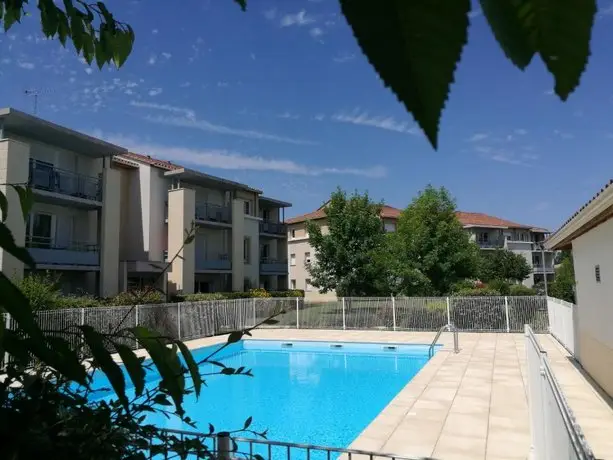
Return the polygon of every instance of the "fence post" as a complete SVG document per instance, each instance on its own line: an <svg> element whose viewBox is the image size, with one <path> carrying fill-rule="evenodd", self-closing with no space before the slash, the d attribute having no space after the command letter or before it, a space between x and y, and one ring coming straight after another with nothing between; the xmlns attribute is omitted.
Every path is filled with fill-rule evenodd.
<svg viewBox="0 0 613 460"><path fill-rule="evenodd" d="M252 302L253 318L253 326L255 327L257 323L256 322L256 298L254 297Z"/></svg>
<svg viewBox="0 0 613 460"><path fill-rule="evenodd" d="M393 325L393 329L395 332L397 327L396 324L396 316L395 299L393 295L391 296L392 308Z"/></svg>
<svg viewBox="0 0 613 460"><path fill-rule="evenodd" d="M299 297L296 297L296 328L298 329L300 328L299 319Z"/></svg>
<svg viewBox="0 0 613 460"><path fill-rule="evenodd" d="M181 313L182 311L181 306L181 302L178 302L177 305L177 321L178 337L179 341L181 338Z"/></svg>
<svg viewBox="0 0 613 460"><path fill-rule="evenodd" d="M135 327L138 327L139 323L139 308L138 303L135 307ZM135 349L137 349L139 348L139 344L138 340L135 339Z"/></svg>
<svg viewBox="0 0 613 460"><path fill-rule="evenodd" d="M506 327L506 332L509 333L510 331L509 309L508 306L508 298L506 295L504 298L505 307Z"/></svg>
<svg viewBox="0 0 613 460"><path fill-rule="evenodd" d="M343 330L347 329L346 328L346 322L345 301L345 297L342 297L342 316Z"/></svg>
<svg viewBox="0 0 613 460"><path fill-rule="evenodd" d="M446 304L447 320L447 324L451 324L450 307L450 298L448 297L446 297Z"/></svg>
<svg viewBox="0 0 613 460"><path fill-rule="evenodd" d="M85 308L81 308L81 312L80 319L81 326L85 325Z"/></svg>
<svg viewBox="0 0 613 460"><path fill-rule="evenodd" d="M5 325L5 330L10 330L11 326L11 315L7 312L8 313L4 313ZM8 366L9 362L9 353L5 351L4 355L3 360L3 364L2 368Z"/></svg>
<svg viewBox="0 0 613 460"><path fill-rule="evenodd" d="M232 451L231 446L231 441L230 437L227 433L217 434L217 459L222 460L230 460Z"/></svg>

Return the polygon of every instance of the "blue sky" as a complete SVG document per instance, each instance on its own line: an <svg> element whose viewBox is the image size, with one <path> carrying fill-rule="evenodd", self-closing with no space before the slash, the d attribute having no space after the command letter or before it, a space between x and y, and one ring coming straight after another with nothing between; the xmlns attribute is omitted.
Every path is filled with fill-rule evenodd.
<svg viewBox="0 0 613 460"><path fill-rule="evenodd" d="M169 11L162 0L112 1L106 3L118 18L133 25L137 36L133 53L122 70L90 68L68 48L42 38L36 17L29 17L0 38L0 104L32 112L34 102L23 90L34 89L40 91L38 116L113 141L131 149L262 188L265 194L294 203L286 216L308 212L318 207L335 187L363 190L393 206L404 207L427 183L446 186L456 198L460 210L486 213L524 223L555 229L611 178L613 137L613 89L609 83L613 68L613 56L606 47L613 37L613 6L603 2L594 30L591 62L580 87L565 104L552 95L553 81L537 58L526 72L518 71L505 59L478 9L472 15L469 40L442 120L439 151L433 151L408 114L383 85L360 52L335 0L251 0L248 13L242 13L232 0L183 0L181 10Z"/></svg>

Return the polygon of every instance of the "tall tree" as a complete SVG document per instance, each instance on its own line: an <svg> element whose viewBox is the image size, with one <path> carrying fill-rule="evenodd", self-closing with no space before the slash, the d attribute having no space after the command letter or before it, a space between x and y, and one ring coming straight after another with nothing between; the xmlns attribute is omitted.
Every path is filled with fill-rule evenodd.
<svg viewBox="0 0 613 460"><path fill-rule="evenodd" d="M377 252L383 250L385 243L385 232L380 218L381 204L373 202L368 195L355 192L350 197L339 188L333 193L325 207L327 232L322 231L322 227L316 222L308 222L307 227L310 243L314 250L315 262L307 267L311 277L311 283L322 292L336 291L339 296L366 296L380 294L385 287L384 275L380 269L381 259Z"/></svg>
<svg viewBox="0 0 613 460"><path fill-rule="evenodd" d="M560 256L559 260L561 261L560 265L556 268L555 279L550 285L548 294L551 296L574 303L576 302L575 295L575 285L574 264L571 251L563 251Z"/></svg>
<svg viewBox="0 0 613 460"><path fill-rule="evenodd" d="M437 189L429 185L412 202L401 214L398 221L397 231L392 238L396 258L393 269L399 280L403 295L430 294L435 295L449 293L452 284L460 280L476 276L479 248L470 239L455 215L455 201L444 187Z"/></svg>
<svg viewBox="0 0 613 460"><path fill-rule="evenodd" d="M508 282L522 282L531 274L532 270L525 257L521 255L505 249L499 249L492 251L489 250L481 252L479 271L479 276L481 281L488 282L495 280L502 280Z"/></svg>

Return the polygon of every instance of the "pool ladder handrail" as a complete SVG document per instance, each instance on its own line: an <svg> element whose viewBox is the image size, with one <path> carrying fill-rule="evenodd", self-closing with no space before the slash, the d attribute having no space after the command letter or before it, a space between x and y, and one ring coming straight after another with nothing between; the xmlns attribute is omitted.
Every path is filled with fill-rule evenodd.
<svg viewBox="0 0 613 460"><path fill-rule="evenodd" d="M446 330L453 333L454 349L454 353L459 353L459 337L458 330L453 323L448 323L440 328L437 333L429 348L429 359L434 355L434 349L442 333Z"/></svg>

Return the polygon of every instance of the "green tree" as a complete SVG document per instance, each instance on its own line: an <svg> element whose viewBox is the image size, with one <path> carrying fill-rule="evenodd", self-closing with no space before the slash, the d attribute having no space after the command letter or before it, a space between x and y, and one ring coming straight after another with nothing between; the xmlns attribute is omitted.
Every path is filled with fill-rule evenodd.
<svg viewBox="0 0 613 460"><path fill-rule="evenodd" d="M471 12L471 0L391 0L380 2L369 0L339 0L341 9L360 47L386 87L390 88L421 128L433 147L437 148L439 123L464 47L467 43ZM539 56L554 79L554 92L564 102L578 85L588 62L592 29L597 10L597 0L479 0L479 4L496 40L507 58L520 70L526 69L535 56ZM37 0L44 34L50 38L58 38L64 46L70 38L78 52L90 63L94 58L100 67L112 61L120 67L133 49L134 34L130 26L116 21L103 2L89 3L84 0L63 0L64 9L52 0ZM0 0L0 17L6 31L25 14L29 0ZM245 10L248 0L232 0Z"/></svg>
<svg viewBox="0 0 613 460"><path fill-rule="evenodd" d="M489 282L497 280L502 280L508 282L521 282L527 278L532 272L532 270L526 259L521 254L517 254L505 249L499 249L492 251L481 251L479 270L480 281Z"/></svg>
<svg viewBox="0 0 613 460"><path fill-rule="evenodd" d="M560 257L561 263L556 269L555 277L554 281L550 284L548 293L550 296L574 303L576 302L575 295L575 285L574 264L571 252L569 251L564 251L564 254Z"/></svg>
<svg viewBox="0 0 613 460"><path fill-rule="evenodd" d="M463 279L476 277L479 248L472 242L455 215L455 201L444 187L437 189L429 185L412 202L400 215L396 232L393 236L393 251L396 255L392 270L397 276L403 295L438 295L450 292L452 285Z"/></svg>
<svg viewBox="0 0 613 460"><path fill-rule="evenodd" d="M373 202L368 195L355 192L350 197L340 188L333 192L325 208L328 232L324 233L317 222L307 222L309 241L314 250L315 262L307 266L311 279L311 283L322 292L336 291L339 296L367 296L380 294L382 290L386 290L385 274L379 269L383 262L379 252L384 250L386 240L383 224L380 218L381 204Z"/></svg>

